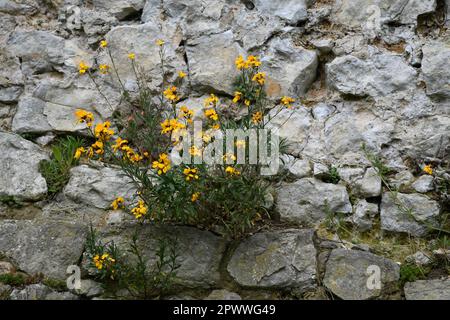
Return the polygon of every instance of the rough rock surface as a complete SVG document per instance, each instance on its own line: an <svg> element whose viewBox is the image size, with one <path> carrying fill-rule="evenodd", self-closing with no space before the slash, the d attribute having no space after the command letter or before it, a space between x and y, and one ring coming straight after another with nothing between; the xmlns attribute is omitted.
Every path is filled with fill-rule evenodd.
<svg viewBox="0 0 450 320"><path fill-rule="evenodd" d="M144 257L147 261L148 266L151 268L156 261L156 251L158 248L158 240L164 236L169 236L178 240L177 254L178 254L177 262L181 265L177 272L177 282L189 287L201 287L206 288L216 286L220 280L219 266L226 247L226 242L221 238L216 236L209 232L190 227L158 227L147 225L139 227L133 225L130 227L123 226L105 229L102 233L102 239L106 242L113 240L119 247L125 248L124 246L129 244L134 233L137 231L138 237L138 241L144 253Z"/></svg>
<svg viewBox="0 0 450 320"><path fill-rule="evenodd" d="M331 253L326 265L326 271L324 279L324 284L332 293L345 300L364 300L376 298L389 291L394 289L396 282L399 278L399 266L394 262L388 259L364 251L343 249L334 249ZM379 267L381 285L380 289L367 285L369 282L369 276L374 273L368 268L371 266Z"/></svg>
<svg viewBox="0 0 450 320"><path fill-rule="evenodd" d="M43 160L48 159L48 155L41 148L29 141L24 139L17 135L0 131L0 144L2 147L2 151L0 155L0 187L0 197L12 197L25 200L35 200L44 196L47 191L47 185L45 180L39 172L39 163Z"/></svg>
<svg viewBox="0 0 450 320"><path fill-rule="evenodd" d="M105 209L110 208L112 201L120 196L126 199L130 199L134 194L136 190L136 187L130 178L129 178L119 169L108 168L108 167L93 168L86 165L82 165L71 169L71 177L67 185L64 190L64 194L72 200L79 201L92 206Z"/></svg>
<svg viewBox="0 0 450 320"><path fill-rule="evenodd" d="M248 287L268 288L285 287L295 288L299 290L305 290L309 289L315 285L316 269L315 264L316 250L313 243L313 230L302 230L291 229L282 231L262 232L254 235L240 243L233 254L229 263L227 269L236 282L243 286Z"/></svg>
<svg viewBox="0 0 450 320"><path fill-rule="evenodd" d="M407 194L397 193L397 197L393 197L390 193L387 192L382 195L382 200L380 209L381 221L381 226L383 230L408 233L414 236L422 236L426 234L430 231L430 227L437 227L437 218L440 212L440 208L437 202L423 195L415 194Z"/></svg>
<svg viewBox="0 0 450 320"><path fill-rule="evenodd" d="M76 222L69 222L57 220L36 221L20 220L2 220L0 223L0 253L13 260L19 269L31 274L42 273L46 276L64 280L66 277L66 270L69 265L77 264L82 254L87 230L87 226Z"/></svg>
<svg viewBox="0 0 450 320"><path fill-rule="evenodd" d="M283 183L278 192L278 196L276 202L277 209L283 219L289 220L302 223L320 223L326 216L326 208L332 212L337 212L348 213L352 212L352 207L350 203L348 194L344 186L325 183L313 178L304 178L291 183Z"/></svg>
<svg viewBox="0 0 450 320"><path fill-rule="evenodd" d="M149 245L144 254L153 262L157 236L169 233L181 238L180 290L189 290L173 297L204 298L210 290L222 288L237 292L243 297L294 297L320 285L330 251L343 244L335 239L328 242L315 237L315 250L308 231L292 230L292 224L318 227L319 236L325 218L335 212L343 213L343 222L352 223L356 241L360 232L379 233L394 238L403 233L421 237L429 234L429 227L436 227L445 213L448 196L440 184L448 177L448 147L450 143L450 18L450 0L241 0L91 0L0 0L0 203L0 257L16 269L32 275L39 272L62 279L68 264L80 262L86 227L91 222L109 239L116 239L121 245L130 240L136 219L124 211L110 211L111 201L119 195L131 202L136 187L116 168L100 166L93 162L72 169L69 183L62 192L52 197L46 196L47 184L38 169L40 160L47 159L53 143L64 135L90 136L85 126L75 122L74 111L79 108L91 111L98 122L127 116L137 110L120 93L123 84L133 101L139 99L139 86L128 53L134 53L139 72L147 83L154 101L163 81L157 39L164 40L166 86L176 81L181 98L176 107L187 106L196 112L194 119L204 120L203 99L213 91L220 100L219 111L241 118L248 113L247 109L224 108L234 95L233 81L238 73L234 65L237 55L258 55L262 62L261 71L266 73L265 89L268 94L266 120L278 112L283 94L296 98L291 110L283 110L269 123L289 145L280 170L264 206L277 221L249 238L230 243L210 232L180 226L169 228L167 232L152 226L143 226L142 244ZM373 258L366 243L342 243L367 252L332 253L330 261L346 270L344 282L327 283L330 291L342 298L385 298L384 294L362 290L363 273L350 269L370 261L392 266L380 257ZM1 286L0 296L25 299L71 299L76 294L85 298L103 299L96 284L84 279L82 292L56 292L41 285L20 287ZM408 284L404 291L410 297L421 291L446 296L433 279L425 284ZM362 144L391 171L384 184L362 148ZM412 214L406 214L386 193L385 183L394 188ZM111 55L123 83L119 83L114 72L103 74L98 70L99 64L112 64ZM422 249L424 255L408 253L406 260L420 264L434 253ZM211 292L211 298L238 298L233 292L220 290ZM91 67L90 75L77 72L81 61ZM444 259L448 254L442 247L435 250L434 257ZM432 164L432 176L420 171L424 164ZM179 70L187 74L181 85L177 79ZM230 260L251 259L244 263L232 265ZM391 267L387 290L396 271ZM99 45L105 38L108 44L106 49ZM339 264L335 256L345 256ZM398 290L395 297L400 298L403 291ZM328 268L329 281L333 268Z"/></svg>
<svg viewBox="0 0 450 320"><path fill-rule="evenodd" d="M450 280L436 280L418 280L414 282L410 282L406 283L404 288L406 300L450 300Z"/></svg>
<svg viewBox="0 0 450 320"><path fill-rule="evenodd" d="M417 73L412 67L408 66L400 56L381 54L373 56L370 60L363 60L351 55L337 58L327 65L327 78L331 86L342 93L357 96L363 96L368 95L373 97L384 96L397 91L405 90L413 84Z"/></svg>

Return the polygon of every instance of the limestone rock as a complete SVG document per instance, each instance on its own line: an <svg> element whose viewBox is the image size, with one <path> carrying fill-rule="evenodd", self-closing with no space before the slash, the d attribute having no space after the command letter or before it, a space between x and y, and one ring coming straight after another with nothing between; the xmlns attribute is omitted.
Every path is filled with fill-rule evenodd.
<svg viewBox="0 0 450 320"><path fill-rule="evenodd" d="M411 186L414 190L421 193L425 193L433 190L434 188L434 180L432 176L428 175L421 175Z"/></svg>
<svg viewBox="0 0 450 320"><path fill-rule="evenodd" d="M304 178L291 183L283 183L279 189L276 205L282 219L294 221L301 223L320 223L326 216L326 207L332 212L350 213L352 209L348 194L344 186L327 183L325 183L313 178Z"/></svg>
<svg viewBox="0 0 450 320"><path fill-rule="evenodd" d="M0 253L13 260L19 269L31 274L42 273L47 277L66 280L66 270L69 265L77 264L81 256L83 249L87 230L86 226L78 223L55 220L38 221L20 220L4 220L0 222Z"/></svg>
<svg viewBox="0 0 450 320"><path fill-rule="evenodd" d="M355 211L352 217L352 222L357 226L358 230L363 231L367 231L371 229L373 224L373 219L378 213L378 204L370 203L363 199L358 201L355 206Z"/></svg>
<svg viewBox="0 0 450 320"><path fill-rule="evenodd" d="M123 83L131 82L136 83L135 75L128 54L135 53L136 64L138 64L143 74L149 82L149 86L154 89L160 86L162 80L161 73L161 66L159 54L159 47L155 43L156 39L161 39L166 42L164 46L165 54L165 70L168 75L173 75L180 70L186 70L186 68L182 55L175 51L178 46L181 39L170 39L165 33L161 32L156 24L150 23L139 25L118 26L112 29L105 37L108 42L108 46L115 63L117 69ZM104 52L100 58L101 63L105 63L111 65L110 57Z"/></svg>
<svg viewBox="0 0 450 320"><path fill-rule="evenodd" d="M333 16L335 21L352 28L362 27L366 26L368 22L377 23L380 28L383 23L396 22L403 24L411 24L416 25L418 16L422 14L433 12L436 7L436 0L404 0L400 1L384 0L337 0L334 5L333 10Z"/></svg>
<svg viewBox="0 0 450 320"><path fill-rule="evenodd" d="M106 209L110 207L113 200L120 196L129 201L136 192L136 187L132 180L125 175L120 169L115 169L107 167L99 168L94 168L86 165L82 165L71 169L71 176L69 181L64 190L64 194L71 199L75 201L80 201L93 207Z"/></svg>
<svg viewBox="0 0 450 320"><path fill-rule="evenodd" d="M349 55L336 58L330 63L326 67L327 78L330 85L341 93L358 96L364 96L368 95L373 97L384 96L397 91L405 90L413 84L417 72L411 67L399 56L384 54L377 54L366 60L362 60L354 56Z"/></svg>
<svg viewBox="0 0 450 320"><path fill-rule="evenodd" d="M268 48L261 58L262 65L262 69L266 74L266 91L269 97L278 98L284 95L298 97L304 95L310 87L312 83L315 79L318 65L318 57L316 51L312 50L308 50L295 45L291 39L287 39L275 38L269 43Z"/></svg>
<svg viewBox="0 0 450 320"><path fill-rule="evenodd" d="M238 43L234 41L233 33L230 30L223 33L207 36L200 37L187 43L186 51L190 70L190 77L192 84L197 90L223 92L230 94L234 93L232 85L238 73L234 64L235 59L240 55L246 55Z"/></svg>
<svg viewBox="0 0 450 320"><path fill-rule="evenodd" d="M29 141L24 139L17 135L3 132L0 132L0 144L2 151L0 155L0 175L3 179L0 179L0 197L12 197L23 200L36 200L44 196L47 191L47 185L45 180L39 172L39 163L43 160L49 157L41 148Z"/></svg>
<svg viewBox="0 0 450 320"><path fill-rule="evenodd" d="M412 263L419 266L424 266L429 265L432 261L432 259L422 251L419 251L414 254L406 257L405 261L409 263Z"/></svg>
<svg viewBox="0 0 450 320"><path fill-rule="evenodd" d="M40 284L34 284L26 286L24 289L15 289L11 292L10 299L13 300L76 300L79 298L69 292L57 292L48 287L44 285L39 283Z"/></svg>
<svg viewBox="0 0 450 320"><path fill-rule="evenodd" d="M202 231L195 228L183 226L164 226L160 227L149 225L138 226L136 225L127 226L124 225L101 230L101 236L104 242L112 241L121 248L121 252L126 252L133 235L137 232L138 236L138 243L143 251L144 258L149 268L152 268L157 261L156 254L159 239L169 236L178 241L176 252L178 256L176 261L181 267L177 269L176 280L177 283L188 287L195 287L208 288L217 286L220 279L219 266L226 247L226 242L221 238L207 231Z"/></svg>
<svg viewBox="0 0 450 320"><path fill-rule="evenodd" d="M443 280L439 280L418 280L414 282L410 282L406 283L404 288L406 300L450 300L450 279Z"/></svg>
<svg viewBox="0 0 450 320"><path fill-rule="evenodd" d="M423 195L415 194L407 194L397 193L395 200L389 192L387 192L382 194L381 211L381 227L383 230L395 232L404 232L414 236L423 236L428 233L430 227L436 227L440 209L438 203ZM411 209L410 214L404 210ZM406 209L400 209L404 207Z"/></svg>
<svg viewBox="0 0 450 320"><path fill-rule="evenodd" d="M312 1L308 0L281 0L277 1L263 0L255 0L253 2L257 10L262 13L266 15L274 15L282 19L286 20L291 24L295 24L299 22L307 20L307 9Z"/></svg>
<svg viewBox="0 0 450 320"><path fill-rule="evenodd" d="M81 288L75 290L75 293L79 295L85 296L89 298L95 297L99 296L103 294L104 290L101 283L96 282L92 280L81 280Z"/></svg>
<svg viewBox="0 0 450 320"><path fill-rule="evenodd" d="M315 287L316 267L316 250L313 243L313 230L306 229L302 230L294 229L287 229L289 230L264 232L258 233L242 241L234 252L228 265L227 269L231 276L241 285L246 287L269 288L295 288L302 291Z"/></svg>
<svg viewBox="0 0 450 320"><path fill-rule="evenodd" d="M326 270L323 282L326 287L332 292L344 300L366 300L376 298L381 296L385 293L395 289L396 283L399 279L399 266L394 262L390 260L365 251L342 249L334 249L331 253L326 265ZM374 274L370 267L379 267L380 273L381 288L379 289L374 286L370 286L372 282L369 283L369 277Z"/></svg>
<svg viewBox="0 0 450 320"><path fill-rule="evenodd" d="M358 191L363 197L367 198L372 197L376 197L381 195L382 186L382 182L375 168L371 167L366 170L364 175L361 180L357 182L358 187Z"/></svg>
<svg viewBox="0 0 450 320"><path fill-rule="evenodd" d="M92 2L94 7L98 10L106 10L108 11L120 20L123 20L132 15L139 13L139 11L143 9L146 0L118 0L114 1L104 0L93 0Z"/></svg>
<svg viewBox="0 0 450 320"><path fill-rule="evenodd" d="M423 55L421 70L422 69L424 79L427 87L426 88L427 94L432 95L442 96L450 98L450 72L448 66L448 62L450 58L450 41L442 42L435 41L425 44L422 49Z"/></svg>
<svg viewBox="0 0 450 320"><path fill-rule="evenodd" d="M276 132L280 138L286 139L289 144L288 147L290 152L294 155L299 155L306 143L310 128L312 124L312 119L309 112L304 108L299 108L294 110L286 109L281 110L277 108L275 108L270 111L266 121L268 121L267 128Z"/></svg>

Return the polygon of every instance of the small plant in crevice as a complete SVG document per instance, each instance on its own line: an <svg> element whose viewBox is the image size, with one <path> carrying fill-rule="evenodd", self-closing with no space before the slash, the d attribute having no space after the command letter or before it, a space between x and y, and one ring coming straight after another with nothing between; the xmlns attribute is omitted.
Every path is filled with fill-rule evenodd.
<svg viewBox="0 0 450 320"><path fill-rule="evenodd" d="M83 146L84 141L80 138L76 137L69 136L61 138L52 146L52 154L50 160L45 160L40 163L40 171L47 183L48 191L49 196L53 196L62 190L67 183L70 177L70 169L78 164L79 160L74 157L76 150Z"/></svg>
<svg viewBox="0 0 450 320"><path fill-rule="evenodd" d="M335 184L338 184L341 179L338 172L337 168L333 166L331 166L326 177L323 178L324 182Z"/></svg>
<svg viewBox="0 0 450 320"><path fill-rule="evenodd" d="M18 286L22 286L28 283L27 282L26 276L20 273L7 273L5 274L0 275L0 283L2 283L6 285L9 285L14 287Z"/></svg>
<svg viewBox="0 0 450 320"><path fill-rule="evenodd" d="M89 270L93 270L95 276L98 281L102 282L109 291L116 292L124 288L132 297L140 299L161 298L171 291L176 281L177 270L180 266L177 261L178 255L177 240L169 236L160 238L158 241L157 248L154 253L155 261L150 267L149 262L144 256L142 249L139 244L137 233L133 234L132 238L127 248L126 252L122 252L113 241L104 244L98 237L97 232L91 227L86 243L86 256L89 262Z"/></svg>
<svg viewBox="0 0 450 320"><path fill-rule="evenodd" d="M417 280L421 280L426 279L427 275L428 274L430 270L428 268L419 266L415 264L411 263L405 263L407 264L402 264L400 268L400 282L403 286L406 282L413 282Z"/></svg>

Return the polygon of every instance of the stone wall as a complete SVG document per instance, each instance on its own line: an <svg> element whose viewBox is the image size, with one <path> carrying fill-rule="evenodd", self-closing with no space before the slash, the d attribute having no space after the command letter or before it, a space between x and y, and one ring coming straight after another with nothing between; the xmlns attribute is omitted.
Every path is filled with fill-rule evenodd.
<svg viewBox="0 0 450 320"><path fill-rule="evenodd" d="M132 192L132 187L115 168L80 166L72 169L72 177L62 193L50 200L46 198L47 184L38 169L39 162L49 157L49 145L60 134L81 133L73 118L74 110L80 107L92 111L98 119L108 120L114 111L103 99L89 79L78 75L78 64L106 61L105 53L98 49L100 40L107 39L125 86L131 90L137 85L126 58L127 52L134 52L154 88L158 87L159 61L155 39L166 39L168 72L186 71L193 92L183 103L195 107L203 95L215 92L225 99L233 95L234 59L239 55L258 54L268 75L266 87L271 100L286 94L302 101L292 116L281 116L278 124L285 123L280 133L291 143L285 166L290 178L276 187L275 204L279 220L274 226L250 236L239 243L231 242L212 233L185 226L143 227L144 241L150 253L160 232L179 234L182 251L179 278L185 297L202 298L243 298L327 298L332 295L344 299L402 298L404 292L407 299L449 297L449 280L435 278L407 284L404 289L399 286L400 268L393 252L384 252L364 243L352 243L334 236L326 237L320 228L329 211L345 214L345 220L361 231L377 230L390 235L407 234L428 241L429 225L436 226L447 209L438 196L435 180L417 169L431 162L448 182L450 123L450 0L142 0L5 0L0 2L0 226L0 267L0 274L15 269L30 275L41 273L45 276L63 280L68 265L81 263L89 223L94 223L105 239L115 239L119 244L129 238L135 224L124 214L107 210L115 194ZM363 143L390 168L401 199L412 208L414 219L401 213L360 147ZM58 292L42 283L15 289L0 284L0 298L5 291L13 299L74 299L79 297L70 292ZM120 99L117 83L105 77L97 80L114 107ZM381 289L368 289L366 269L371 265L381 266ZM93 297L103 294L96 283L85 279L83 295ZM335 185L326 179L331 167L336 168L341 181Z"/></svg>

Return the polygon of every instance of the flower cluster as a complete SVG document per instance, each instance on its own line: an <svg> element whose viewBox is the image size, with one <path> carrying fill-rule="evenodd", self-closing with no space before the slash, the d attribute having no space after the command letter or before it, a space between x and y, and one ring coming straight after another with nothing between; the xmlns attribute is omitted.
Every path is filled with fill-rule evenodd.
<svg viewBox="0 0 450 320"><path fill-rule="evenodd" d="M169 171L171 167L171 162L168 155L164 153L163 153L159 155L159 159L152 162L152 168L157 170L158 175L160 175Z"/></svg>
<svg viewBox="0 0 450 320"><path fill-rule="evenodd" d="M251 55L247 57L247 60L244 59L242 55L241 55L235 60L235 64L238 70L247 69L254 67L259 67L261 64L258 57L256 56Z"/></svg>
<svg viewBox="0 0 450 320"><path fill-rule="evenodd" d="M431 165L425 165L422 170L426 173L426 174L431 175L433 174L433 170Z"/></svg>
<svg viewBox="0 0 450 320"><path fill-rule="evenodd" d="M161 132L163 134L171 134L176 132L180 130L185 128L186 126L178 121L178 119L166 119L165 121L160 124L162 129Z"/></svg>
<svg viewBox="0 0 450 320"><path fill-rule="evenodd" d="M169 86L163 93L164 95L169 101L174 102L178 101L180 98L177 94L177 90L179 89L175 86Z"/></svg>
<svg viewBox="0 0 450 320"><path fill-rule="evenodd" d="M198 172L199 171L195 168L185 168L183 171L183 173L186 177L186 181L188 181L193 180L191 179L197 180L199 179Z"/></svg>
<svg viewBox="0 0 450 320"><path fill-rule="evenodd" d="M93 257L93 261L95 265L95 267L99 270L110 267L110 266L116 262L116 260L111 257L108 253L104 253L101 255L98 254Z"/></svg>
<svg viewBox="0 0 450 320"><path fill-rule="evenodd" d="M139 219L146 215L148 211L148 209L143 200L139 199L138 201L138 205L135 207L131 209L131 213L133 214L136 219Z"/></svg>

